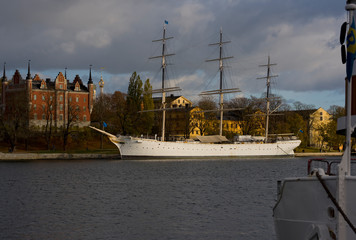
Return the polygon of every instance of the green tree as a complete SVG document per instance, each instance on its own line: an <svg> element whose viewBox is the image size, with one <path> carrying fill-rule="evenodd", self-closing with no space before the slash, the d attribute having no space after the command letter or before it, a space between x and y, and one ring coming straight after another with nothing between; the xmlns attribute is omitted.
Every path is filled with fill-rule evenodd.
<svg viewBox="0 0 356 240"><path fill-rule="evenodd" d="M143 90L143 110L153 110L154 108L154 104L152 96L152 87L148 78L145 82ZM152 129L154 121L154 113L153 111L151 112L143 112L141 117L142 121L141 127L142 126L143 127L142 132L148 134L146 135L151 134Z"/></svg>
<svg viewBox="0 0 356 240"><path fill-rule="evenodd" d="M141 98L143 91L143 85L142 81L135 71L130 78L129 82L128 91L126 100L126 104L128 113L128 120L127 133L132 135L136 135L140 133L139 125L138 124L140 121L141 114L138 112L143 109L142 102L142 98Z"/></svg>

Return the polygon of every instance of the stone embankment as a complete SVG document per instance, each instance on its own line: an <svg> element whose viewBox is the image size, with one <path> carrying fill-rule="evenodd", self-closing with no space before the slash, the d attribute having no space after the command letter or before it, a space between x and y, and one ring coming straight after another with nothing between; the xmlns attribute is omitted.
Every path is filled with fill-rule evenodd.
<svg viewBox="0 0 356 240"><path fill-rule="evenodd" d="M295 153L295 157L318 157L335 156L342 156L343 152L305 152L303 153Z"/></svg>
<svg viewBox="0 0 356 240"><path fill-rule="evenodd" d="M121 159L120 154L81 154L59 153L0 153L0 161L12 161L33 160L69 160L100 159Z"/></svg>

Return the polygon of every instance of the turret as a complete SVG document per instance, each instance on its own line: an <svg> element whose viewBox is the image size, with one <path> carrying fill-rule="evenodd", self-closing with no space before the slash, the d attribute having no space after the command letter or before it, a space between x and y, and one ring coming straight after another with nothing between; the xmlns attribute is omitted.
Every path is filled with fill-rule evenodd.
<svg viewBox="0 0 356 240"><path fill-rule="evenodd" d="M28 63L28 72L26 78L26 87L27 89L29 94L31 94L32 88L32 79L30 70L30 66L31 60L29 60Z"/></svg>
<svg viewBox="0 0 356 240"><path fill-rule="evenodd" d="M3 71L2 83L1 94L1 100L0 104L2 107L2 112L6 111L5 110L5 98L6 100L5 95L6 97L5 93L7 85L8 81L7 83L6 70L6 62L4 62Z"/></svg>
<svg viewBox="0 0 356 240"><path fill-rule="evenodd" d="M4 62L3 71L3 73L2 82L6 82L7 81L6 72L6 62Z"/></svg>
<svg viewBox="0 0 356 240"><path fill-rule="evenodd" d="M91 71L92 65L90 65L90 70L89 75L88 86L89 94L88 99L89 97L88 101L88 105L90 113L92 112L94 101L94 86L91 74Z"/></svg>
<svg viewBox="0 0 356 240"><path fill-rule="evenodd" d="M101 78L98 84L99 84L100 90L100 97L104 96L103 95L103 91L104 85L105 84L102 75Z"/></svg>

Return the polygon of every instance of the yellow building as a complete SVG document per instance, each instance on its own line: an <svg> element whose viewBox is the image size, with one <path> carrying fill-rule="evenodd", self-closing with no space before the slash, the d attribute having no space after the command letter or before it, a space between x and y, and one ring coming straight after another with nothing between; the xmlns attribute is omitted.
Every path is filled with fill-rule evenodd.
<svg viewBox="0 0 356 240"><path fill-rule="evenodd" d="M310 114L309 119L310 130L309 133L310 146L321 148L326 145L325 141L324 143L321 136L323 130L324 132L325 130L325 126L331 121L332 115L330 115L327 111L320 107L320 108Z"/></svg>
<svg viewBox="0 0 356 240"><path fill-rule="evenodd" d="M190 137L190 112L192 108L192 102L183 96L177 96L171 95L166 97L166 115L165 134L167 140L183 140ZM163 112L159 111L155 113L155 121L154 132L161 136L162 117L162 113ZM154 109L162 109L162 97L153 98L154 102Z"/></svg>
<svg viewBox="0 0 356 240"><path fill-rule="evenodd" d="M219 120L217 120L215 114L209 119L199 107L192 107L193 103L183 96L177 96L171 95L166 97L166 117L165 134L167 140L175 140L196 139L196 136L218 134L219 130ZM239 122L231 120L223 120L223 132L227 135L237 135L242 133ZM162 112L159 111L155 113L155 121L154 132L161 136ZM155 109L159 109L162 108L162 99L160 98L154 98Z"/></svg>

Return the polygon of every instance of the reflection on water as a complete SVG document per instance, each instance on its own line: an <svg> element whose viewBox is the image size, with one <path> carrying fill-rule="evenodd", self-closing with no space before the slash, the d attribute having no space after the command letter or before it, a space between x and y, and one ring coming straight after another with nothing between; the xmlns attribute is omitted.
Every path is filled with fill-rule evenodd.
<svg viewBox="0 0 356 240"><path fill-rule="evenodd" d="M276 181L285 177L306 175L307 158L290 158L292 159L230 160L220 160L118 161L99 160L95 161L62 161L0 162L0 239L156 239L243 239L248 240L275 239L272 211L276 198Z"/></svg>

